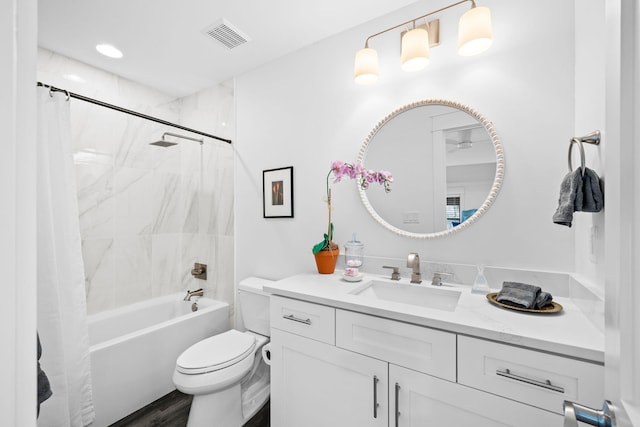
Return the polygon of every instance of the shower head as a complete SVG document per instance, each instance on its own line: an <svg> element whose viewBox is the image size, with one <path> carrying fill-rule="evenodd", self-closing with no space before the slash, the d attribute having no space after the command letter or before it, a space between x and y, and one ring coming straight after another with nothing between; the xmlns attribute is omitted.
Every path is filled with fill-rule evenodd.
<svg viewBox="0 0 640 427"><path fill-rule="evenodd" d="M175 145L178 143L172 142L167 141L163 139L151 143L148 145L152 145L162 147L167 147Z"/></svg>
<svg viewBox="0 0 640 427"><path fill-rule="evenodd" d="M167 147L179 144L175 142L166 141L165 138L167 136L171 136L176 138L180 138L194 141L198 142L202 145L204 141L203 137L199 139L181 135L168 132L165 132L162 136L161 140L156 141L149 144L150 145L158 146L163 147Z"/></svg>

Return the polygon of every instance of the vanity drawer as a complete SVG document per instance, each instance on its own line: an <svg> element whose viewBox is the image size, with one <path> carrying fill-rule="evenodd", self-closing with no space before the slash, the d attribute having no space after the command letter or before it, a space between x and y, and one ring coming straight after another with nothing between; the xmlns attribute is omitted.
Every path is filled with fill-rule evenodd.
<svg viewBox="0 0 640 427"><path fill-rule="evenodd" d="M335 310L334 308L297 300L275 296L271 296L270 299L270 319L271 327L333 345L335 344Z"/></svg>
<svg viewBox="0 0 640 427"><path fill-rule="evenodd" d="M536 351L464 336L458 336L458 382L462 384L558 413L563 413L563 400L576 401L591 407L600 407L604 398L604 369L601 365Z"/></svg>
<svg viewBox="0 0 640 427"><path fill-rule="evenodd" d="M336 310L336 346L386 361L404 367L455 382L456 378L456 338L455 334L397 321L341 310Z"/></svg>

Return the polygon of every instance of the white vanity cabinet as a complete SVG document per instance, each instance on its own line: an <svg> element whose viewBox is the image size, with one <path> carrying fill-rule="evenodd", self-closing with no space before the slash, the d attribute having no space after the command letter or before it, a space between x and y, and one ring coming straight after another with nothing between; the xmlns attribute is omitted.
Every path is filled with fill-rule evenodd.
<svg viewBox="0 0 640 427"><path fill-rule="evenodd" d="M388 376L387 363L373 358L335 347L335 309L328 307L277 297L271 297L271 402L271 425L281 427L326 427L331 426L368 427L387 427L388 419Z"/></svg>
<svg viewBox="0 0 640 427"><path fill-rule="evenodd" d="M372 356L389 362L389 427L446 426L468 426L481 427L514 426L522 427L547 426L562 426L562 418L558 415L458 384L457 379L457 334L344 310L336 310L336 346Z"/></svg>
<svg viewBox="0 0 640 427"><path fill-rule="evenodd" d="M498 426L535 427L540 426L563 426L562 403L563 398L585 401L601 400L603 369L602 365L462 335L451 332L277 296L271 296L271 335L271 424L278 427L330 427L386 426L390 427L459 426L489 427ZM495 371L507 373L504 377Z"/></svg>
<svg viewBox="0 0 640 427"><path fill-rule="evenodd" d="M387 363L310 339L272 328L271 356L271 425L281 427L340 427L386 427L388 422Z"/></svg>

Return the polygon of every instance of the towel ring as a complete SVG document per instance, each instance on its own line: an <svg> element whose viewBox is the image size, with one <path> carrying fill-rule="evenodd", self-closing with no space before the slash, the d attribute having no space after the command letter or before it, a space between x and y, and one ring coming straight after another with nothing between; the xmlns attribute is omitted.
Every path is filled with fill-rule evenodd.
<svg viewBox="0 0 640 427"><path fill-rule="evenodd" d="M581 170L582 175L584 176L585 168L585 154L583 145L581 140L576 138L572 138L570 142L569 150L568 155L568 162L569 172L573 172L572 161L572 149L574 144L578 144L579 150L580 150Z"/></svg>
<svg viewBox="0 0 640 427"><path fill-rule="evenodd" d="M585 169L585 155L584 150L583 143L587 143L597 145L599 145L601 138L600 131L597 130L587 135L582 137L573 137L570 142L568 154L568 162L569 172L573 172L572 161L572 151L574 143L578 145L580 151L581 167L581 173L584 177Z"/></svg>

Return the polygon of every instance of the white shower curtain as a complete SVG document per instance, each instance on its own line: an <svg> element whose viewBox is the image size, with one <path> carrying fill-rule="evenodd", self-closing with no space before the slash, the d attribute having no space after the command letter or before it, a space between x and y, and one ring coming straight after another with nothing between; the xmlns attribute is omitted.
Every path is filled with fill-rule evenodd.
<svg viewBox="0 0 640 427"><path fill-rule="evenodd" d="M72 155L70 127L70 103L63 92L51 92L46 88L38 87L37 145L37 229L38 329L42 350L41 365L51 384L52 396L41 405L38 427L74 427L86 426L94 420L94 412L91 394L91 384L85 289L75 176Z"/></svg>

